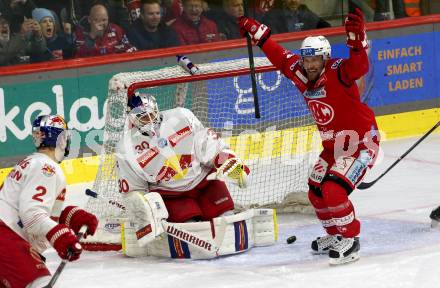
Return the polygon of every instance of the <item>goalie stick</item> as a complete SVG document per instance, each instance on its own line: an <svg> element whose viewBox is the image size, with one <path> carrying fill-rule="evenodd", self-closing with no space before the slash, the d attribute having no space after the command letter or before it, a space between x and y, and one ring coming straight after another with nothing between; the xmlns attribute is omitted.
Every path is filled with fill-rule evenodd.
<svg viewBox="0 0 440 288"><path fill-rule="evenodd" d="M63 259L57 268L51 279L47 285L42 288L50 288L54 287L55 284L65 267L66 265L69 261L69 259L72 253L73 252L69 251L67 257L67 259ZM87 230L87 226L82 226L79 231L77 235L77 240L80 241L83 237Z"/></svg>
<svg viewBox="0 0 440 288"><path fill-rule="evenodd" d="M379 180L384 176L395 166L408 154L419 144L429 135L437 128L440 126L440 121L439 121L416 142L403 154L389 167L378 177L374 180L370 182L363 182L358 185L357 188L361 190L370 188L372 186Z"/></svg>
<svg viewBox="0 0 440 288"><path fill-rule="evenodd" d="M216 255L217 256L225 234L226 230L226 223L223 219L219 229L219 233L215 233L214 241L201 237L195 233L188 231L184 229L178 224L169 222L164 219L161 222L165 233L173 237L197 248L208 252ZM86 189L85 194L89 196L99 200L104 201L121 209L125 211L126 207L122 204L113 200L103 197L97 193L89 189ZM213 225L212 221L210 225Z"/></svg>

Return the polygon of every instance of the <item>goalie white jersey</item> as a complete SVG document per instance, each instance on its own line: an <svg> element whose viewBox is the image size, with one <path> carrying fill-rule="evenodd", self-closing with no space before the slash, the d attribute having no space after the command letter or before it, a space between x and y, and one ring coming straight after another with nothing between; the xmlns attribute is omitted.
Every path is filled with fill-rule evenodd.
<svg viewBox="0 0 440 288"><path fill-rule="evenodd" d="M212 129L204 127L192 112L184 108L176 108L160 112L161 123L154 136L142 135L136 127L130 127L125 130L123 137L119 143L116 154L119 168L119 184L120 192L159 190L184 191L192 189L210 173L214 166L213 162L218 153L222 151L229 151L227 146Z"/></svg>
<svg viewBox="0 0 440 288"><path fill-rule="evenodd" d="M57 220L60 215L64 200L66 191L66 183L64 174L59 165L45 154L39 153L34 153L17 164L11 171L0 188L0 220L2 221L15 232L28 242L41 253L50 245L45 236L58 223L53 220Z"/></svg>

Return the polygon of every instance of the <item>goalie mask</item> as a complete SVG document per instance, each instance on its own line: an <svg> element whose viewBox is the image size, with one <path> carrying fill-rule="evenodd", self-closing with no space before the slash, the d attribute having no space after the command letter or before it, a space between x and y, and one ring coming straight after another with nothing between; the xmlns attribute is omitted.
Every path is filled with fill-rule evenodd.
<svg viewBox="0 0 440 288"><path fill-rule="evenodd" d="M70 134L68 130L68 126L62 116L56 115L42 115L37 117L34 121L32 125L32 135L34 144L37 149L44 147L50 147L55 148L55 159L60 162L69 155L70 145Z"/></svg>
<svg viewBox="0 0 440 288"><path fill-rule="evenodd" d="M150 136L154 136L160 124L160 117L157 103L155 97L151 95L147 94L136 94L128 100L128 107L129 118L132 124L137 127L142 134L145 134Z"/></svg>

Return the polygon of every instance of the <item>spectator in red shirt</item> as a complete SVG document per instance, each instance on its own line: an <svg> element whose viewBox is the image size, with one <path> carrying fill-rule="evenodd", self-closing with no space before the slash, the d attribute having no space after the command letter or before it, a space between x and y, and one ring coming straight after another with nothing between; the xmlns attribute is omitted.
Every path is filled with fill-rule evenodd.
<svg viewBox="0 0 440 288"><path fill-rule="evenodd" d="M177 18L172 27L176 32L181 44L184 45L204 43L218 41L220 40L219 34L215 23L202 15L203 9L203 0L183 0L183 14Z"/></svg>
<svg viewBox="0 0 440 288"><path fill-rule="evenodd" d="M75 32L76 53L75 57L83 57L103 55L115 53L132 52L138 50L130 44L126 35L123 29L115 24L109 22L108 13L106 7L100 4L97 4L91 7L88 19L87 27L78 26Z"/></svg>

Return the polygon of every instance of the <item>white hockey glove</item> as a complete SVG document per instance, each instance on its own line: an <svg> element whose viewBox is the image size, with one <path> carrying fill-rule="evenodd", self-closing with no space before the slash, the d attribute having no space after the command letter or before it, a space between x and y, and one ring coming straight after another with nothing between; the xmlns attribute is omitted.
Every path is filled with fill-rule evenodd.
<svg viewBox="0 0 440 288"><path fill-rule="evenodd" d="M167 219L169 215L162 198L157 192L151 192L143 195L143 192L131 192L125 195L124 200L130 221L134 223L136 231L136 236L139 246L143 247L148 243L158 238L164 231L162 223L162 220Z"/></svg>
<svg viewBox="0 0 440 288"><path fill-rule="evenodd" d="M250 172L249 168L247 167L241 159L234 157L235 158L230 158L223 162L221 166L217 168L217 171L208 175L207 180L219 180L224 181L227 179L232 180L232 183L236 184L241 188L247 188L247 177Z"/></svg>

